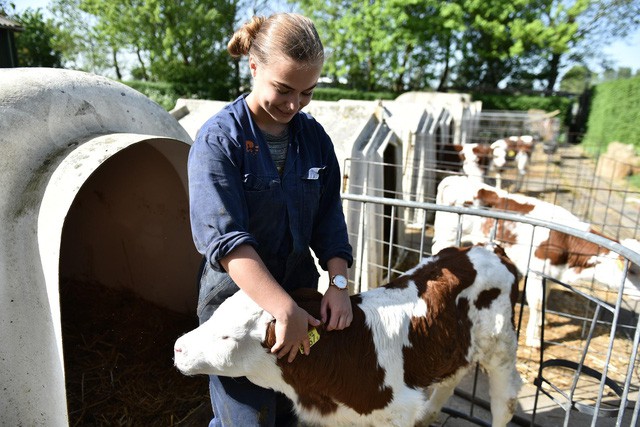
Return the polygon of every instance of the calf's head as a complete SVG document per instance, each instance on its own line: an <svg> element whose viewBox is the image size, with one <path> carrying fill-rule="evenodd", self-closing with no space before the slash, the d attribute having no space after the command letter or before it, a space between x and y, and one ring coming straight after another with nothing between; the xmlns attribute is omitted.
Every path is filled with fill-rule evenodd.
<svg viewBox="0 0 640 427"><path fill-rule="evenodd" d="M237 292L220 306L211 318L194 330L184 335L177 340L174 347L174 364L185 375L205 374L231 376L231 377L246 376L268 364L275 364L275 357L262 344L265 340L268 324L273 320L272 316L263 310L243 292Z"/></svg>

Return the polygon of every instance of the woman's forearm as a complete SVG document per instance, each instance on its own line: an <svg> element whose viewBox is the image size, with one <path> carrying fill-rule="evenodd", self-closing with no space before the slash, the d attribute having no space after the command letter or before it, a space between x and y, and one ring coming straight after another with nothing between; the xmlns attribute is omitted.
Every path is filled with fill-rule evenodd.
<svg viewBox="0 0 640 427"><path fill-rule="evenodd" d="M347 273L348 267L347 261L342 258L338 257L334 257L327 261L327 269L329 274L329 278L339 274L347 277Z"/></svg>
<svg viewBox="0 0 640 427"><path fill-rule="evenodd" d="M281 319L290 314L297 304L293 300L281 286L277 282L270 273L255 250L251 245L241 245L219 261L233 280L243 291L261 307L272 315L277 319Z"/></svg>

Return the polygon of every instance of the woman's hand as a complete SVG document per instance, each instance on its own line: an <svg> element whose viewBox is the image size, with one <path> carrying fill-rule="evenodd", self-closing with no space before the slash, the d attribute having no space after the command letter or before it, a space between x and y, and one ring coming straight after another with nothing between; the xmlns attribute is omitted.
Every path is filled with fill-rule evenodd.
<svg viewBox="0 0 640 427"><path fill-rule="evenodd" d="M270 352L275 353L279 359L287 355L290 363L294 360L301 347L308 356L310 345L307 330L309 323L313 326L319 326L320 322L297 305L291 297L274 279L253 247L248 244L243 244L219 261L237 285L246 292L248 296L275 318L275 329L276 341Z"/></svg>
<svg viewBox="0 0 640 427"><path fill-rule="evenodd" d="M346 290L341 290L333 286L329 286L322 299L321 306L321 316L327 330L341 330L349 326L353 319L352 307L348 291Z"/></svg>
<svg viewBox="0 0 640 427"><path fill-rule="evenodd" d="M276 340L274 345L271 349L271 353L276 353L279 359L288 355L288 362L293 362L301 347L306 355L310 353L310 345L308 333L308 325L316 326L320 325L320 321L307 313L304 309L300 308L297 304L293 303L289 308L285 310L281 316L276 317L275 330Z"/></svg>

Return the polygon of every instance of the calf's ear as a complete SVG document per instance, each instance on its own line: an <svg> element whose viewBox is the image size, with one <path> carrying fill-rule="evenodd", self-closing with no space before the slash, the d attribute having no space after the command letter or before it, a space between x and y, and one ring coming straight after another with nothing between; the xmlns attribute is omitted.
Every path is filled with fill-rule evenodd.
<svg viewBox="0 0 640 427"><path fill-rule="evenodd" d="M265 348L270 349L274 346L276 341L275 326L275 320L271 320L266 326L266 330L265 339L261 345Z"/></svg>

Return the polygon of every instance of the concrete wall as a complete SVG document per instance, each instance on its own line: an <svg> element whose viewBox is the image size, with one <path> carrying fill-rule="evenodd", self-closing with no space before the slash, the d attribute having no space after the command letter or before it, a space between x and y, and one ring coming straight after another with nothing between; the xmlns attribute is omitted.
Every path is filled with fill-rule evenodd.
<svg viewBox="0 0 640 427"><path fill-rule="evenodd" d="M183 310L189 309L199 257L189 245L186 193L186 155L192 141L188 134L170 114L141 94L112 80L76 71L37 68L0 70L0 269L0 379L3 389L0 405L0 425L67 426L67 414L58 287L61 275L104 282L115 287L126 286L152 301Z"/></svg>

